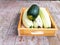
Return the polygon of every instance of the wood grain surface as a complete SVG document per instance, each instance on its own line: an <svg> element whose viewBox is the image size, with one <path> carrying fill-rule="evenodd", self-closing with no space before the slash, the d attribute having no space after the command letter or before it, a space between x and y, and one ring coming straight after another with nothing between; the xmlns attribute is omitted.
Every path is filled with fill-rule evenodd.
<svg viewBox="0 0 60 45"><path fill-rule="evenodd" d="M58 1L0 1L0 45L60 45L60 2ZM41 8L41 6L44 7L48 7L51 13L53 18L56 23L56 24L58 27L58 32L57 30L56 36L52 37L38 36L21 36L19 37L17 33L17 27L19 16L18 14L21 8L24 7L28 7L33 4L36 4L40 6Z"/></svg>

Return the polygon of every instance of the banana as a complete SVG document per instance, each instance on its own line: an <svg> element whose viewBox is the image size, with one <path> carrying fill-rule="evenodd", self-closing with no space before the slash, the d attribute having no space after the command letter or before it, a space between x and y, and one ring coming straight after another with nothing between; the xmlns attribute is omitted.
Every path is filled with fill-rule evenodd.
<svg viewBox="0 0 60 45"><path fill-rule="evenodd" d="M37 28L43 27L43 25L42 21L40 17L40 15L38 15L38 16L33 23L34 27Z"/></svg>
<svg viewBox="0 0 60 45"><path fill-rule="evenodd" d="M23 23L24 26L28 28L32 28L33 26L33 22L32 21L28 19L27 14L27 10L28 10L27 8L24 12L22 19Z"/></svg>
<svg viewBox="0 0 60 45"><path fill-rule="evenodd" d="M42 20L44 28L48 28L51 27L51 23L48 12L47 12L45 8L40 7L40 13L39 14Z"/></svg>

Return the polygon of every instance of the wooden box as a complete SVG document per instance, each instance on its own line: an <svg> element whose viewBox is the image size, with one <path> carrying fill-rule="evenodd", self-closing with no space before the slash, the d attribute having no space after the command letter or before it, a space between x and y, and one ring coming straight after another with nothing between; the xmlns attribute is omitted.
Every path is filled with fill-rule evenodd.
<svg viewBox="0 0 60 45"><path fill-rule="evenodd" d="M47 7L46 9L49 14L49 15L51 22L52 27L50 28L25 28L22 23L22 16L24 12L24 10L27 8L22 8L20 13L20 17L18 25L18 35L21 36L19 35L24 36L22 35L27 36L55 36L56 35L57 27L52 17L51 16L50 12L49 11Z"/></svg>

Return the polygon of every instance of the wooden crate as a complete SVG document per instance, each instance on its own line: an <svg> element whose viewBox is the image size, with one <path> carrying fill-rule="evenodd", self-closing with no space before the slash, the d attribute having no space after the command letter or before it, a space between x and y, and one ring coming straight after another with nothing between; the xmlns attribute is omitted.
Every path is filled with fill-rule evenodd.
<svg viewBox="0 0 60 45"><path fill-rule="evenodd" d="M20 17L18 25L18 33L19 37L20 35L24 36L22 35L27 36L55 36L56 35L57 27L49 11L47 7L46 9L49 14L49 15L51 22L52 27L50 28L26 28L23 26L22 19L23 14L26 8L22 8L20 13Z"/></svg>

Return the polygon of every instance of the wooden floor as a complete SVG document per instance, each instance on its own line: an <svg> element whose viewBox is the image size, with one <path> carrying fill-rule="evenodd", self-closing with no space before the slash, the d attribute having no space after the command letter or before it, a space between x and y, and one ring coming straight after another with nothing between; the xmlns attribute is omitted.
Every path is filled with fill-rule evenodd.
<svg viewBox="0 0 60 45"><path fill-rule="evenodd" d="M53 2L55 1L35 1L37 2L33 1L24 1L26 2L20 1L0 1L0 45L60 45L60 2L58 1ZM40 6L41 8L41 6L44 7L48 7L52 15L52 16L56 23L58 27L58 30L56 36L52 37L38 36L34 36L28 37L30 36L25 36L21 37L20 35L20 38L17 34L17 25L19 16L18 13L22 7L28 7L33 4L36 4Z"/></svg>

